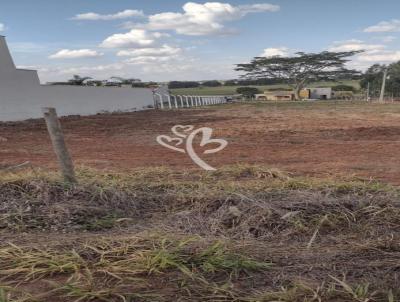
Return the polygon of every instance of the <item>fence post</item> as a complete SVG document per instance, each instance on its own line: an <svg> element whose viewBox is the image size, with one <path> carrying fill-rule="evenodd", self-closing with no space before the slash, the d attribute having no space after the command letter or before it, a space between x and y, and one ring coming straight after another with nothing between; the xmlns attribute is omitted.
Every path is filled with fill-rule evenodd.
<svg viewBox="0 0 400 302"><path fill-rule="evenodd" d="M161 109L165 109L164 108L163 96L160 94L155 94L158 95L160 102Z"/></svg>
<svg viewBox="0 0 400 302"><path fill-rule="evenodd" d="M179 108L178 103L178 97L176 96L174 96L174 100L175 108L178 109Z"/></svg>
<svg viewBox="0 0 400 302"><path fill-rule="evenodd" d="M172 109L171 100L171 96L169 95L167 95L168 105L169 105L169 109Z"/></svg>
<svg viewBox="0 0 400 302"><path fill-rule="evenodd" d="M71 183L77 183L75 175L73 163L65 142L64 137L58 117L55 108L44 108L42 109L47 127L52 143L55 152L65 181Z"/></svg>

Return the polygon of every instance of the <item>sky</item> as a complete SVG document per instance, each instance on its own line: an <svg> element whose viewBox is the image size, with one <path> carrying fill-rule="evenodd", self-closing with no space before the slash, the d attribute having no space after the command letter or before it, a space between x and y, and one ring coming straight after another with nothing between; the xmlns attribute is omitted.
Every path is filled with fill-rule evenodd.
<svg viewBox="0 0 400 302"><path fill-rule="evenodd" d="M107 79L113 76L141 79L147 81L234 79L240 75L234 71L235 64L249 62L254 56L288 56L300 51L307 52L361 50L365 52L352 58L349 67L364 70L374 63L386 64L400 60L400 0L279 0L263 1L229 0L218 2L166 0L115 0L111 1L97 0L70 0L62 2L51 0L0 0L0 34L6 37L16 65L20 68L37 69L42 83L66 80L75 74L101 79Z"/></svg>

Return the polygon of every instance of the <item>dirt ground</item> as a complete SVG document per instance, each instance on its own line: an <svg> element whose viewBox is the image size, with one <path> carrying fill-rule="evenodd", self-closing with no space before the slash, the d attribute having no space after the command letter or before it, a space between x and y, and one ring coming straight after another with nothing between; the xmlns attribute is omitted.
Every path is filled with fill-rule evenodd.
<svg viewBox="0 0 400 302"><path fill-rule="evenodd" d="M204 159L213 166L218 167L229 164L261 164L287 171L296 175L308 175L319 176L354 175L382 180L395 184L400 184L400 104L384 104L336 103L327 103L235 104L206 108L175 111L152 111L123 114L101 115L86 117L65 117L61 121L75 164L99 169L125 171L137 167L166 166L178 169L182 167L187 168L199 169L186 155L162 147L155 141L158 135L170 135L172 125L193 125L197 127L210 127L214 129L214 137L226 139L229 143L228 147L219 153L204 155ZM7 166L29 161L36 167L55 168L56 162L43 119L20 122L0 124L0 166Z"/></svg>

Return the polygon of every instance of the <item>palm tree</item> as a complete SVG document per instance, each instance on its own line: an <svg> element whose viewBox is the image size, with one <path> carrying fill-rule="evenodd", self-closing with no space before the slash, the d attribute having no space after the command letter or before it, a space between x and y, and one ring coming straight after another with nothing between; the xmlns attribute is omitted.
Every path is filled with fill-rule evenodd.
<svg viewBox="0 0 400 302"><path fill-rule="evenodd" d="M69 84L79 86L83 86L83 82L87 80L92 79L92 77L82 77L78 75L73 75L73 78L69 80L68 81Z"/></svg>

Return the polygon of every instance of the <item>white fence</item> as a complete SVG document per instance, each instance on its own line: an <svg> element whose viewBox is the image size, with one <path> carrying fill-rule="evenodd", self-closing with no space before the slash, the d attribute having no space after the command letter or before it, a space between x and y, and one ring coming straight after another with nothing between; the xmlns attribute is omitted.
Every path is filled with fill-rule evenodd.
<svg viewBox="0 0 400 302"><path fill-rule="evenodd" d="M215 105L227 103L227 96L200 96L178 95L173 95L159 94L155 93L155 101L158 108L163 109L174 109L195 107Z"/></svg>

